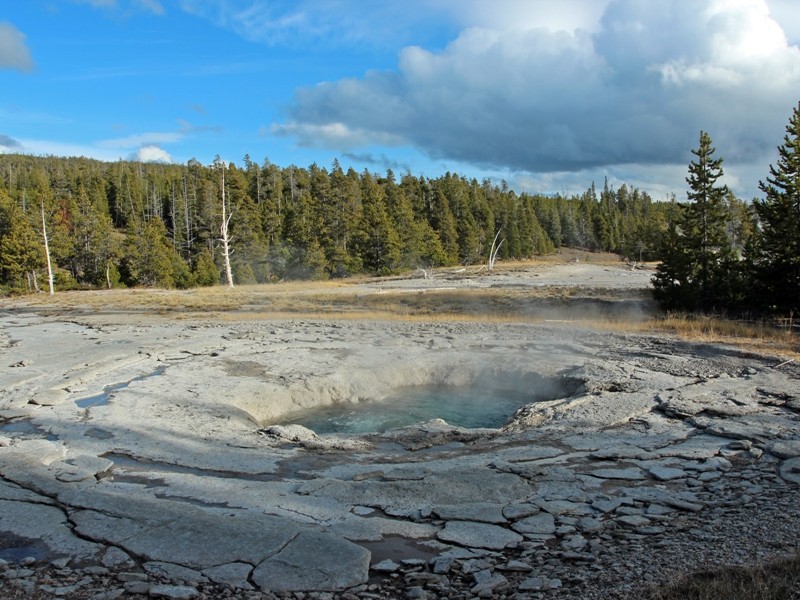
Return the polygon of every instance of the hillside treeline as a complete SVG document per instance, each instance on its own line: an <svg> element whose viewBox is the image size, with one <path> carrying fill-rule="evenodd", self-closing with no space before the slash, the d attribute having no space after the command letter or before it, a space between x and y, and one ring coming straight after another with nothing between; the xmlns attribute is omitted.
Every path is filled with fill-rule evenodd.
<svg viewBox="0 0 800 600"><path fill-rule="evenodd" d="M206 166L193 159L184 165L121 161L112 163L82 158L36 157L10 154L0 155L0 285L7 290L40 290L47 273L43 231L47 233L57 289L123 286L187 287L218 284L224 267L221 246L221 188L224 175L234 282L244 284L296 278L322 279L362 273L384 275L410 269L486 263L495 238L500 259L524 259L552 252L563 246L592 251L609 251L637 261L659 259L681 205L675 202L654 202L646 192L626 186L596 189L594 184L583 194L568 197L518 193L501 186L449 174L433 179L406 174L398 179L390 170L382 175L343 169L335 161L330 170L319 166L282 168L267 161L260 165L245 157L242 166L218 161ZM752 220L745 205L728 193L726 203L731 240L743 240Z"/></svg>
<svg viewBox="0 0 800 600"><path fill-rule="evenodd" d="M562 246L616 252L636 260L657 259L661 240L676 204L654 202L645 192L625 186L615 189L591 187L581 196L565 197L514 193L506 187L448 174L434 180L407 174L398 179L390 170L384 175L342 169L336 162L330 170L318 166L281 168L267 161L260 165L246 157L241 166L216 161L208 166L191 159L186 165L127 162L108 163L84 158L34 157L9 154L0 157L0 286L21 290L40 289L46 270L43 231L47 232L57 288L121 286L187 287L219 283L223 257L220 248L223 168L231 245L230 261L235 282L245 284L292 278L321 279L363 273L383 275L411 269L448 265L485 263L496 235L500 259L523 259L552 252Z"/></svg>

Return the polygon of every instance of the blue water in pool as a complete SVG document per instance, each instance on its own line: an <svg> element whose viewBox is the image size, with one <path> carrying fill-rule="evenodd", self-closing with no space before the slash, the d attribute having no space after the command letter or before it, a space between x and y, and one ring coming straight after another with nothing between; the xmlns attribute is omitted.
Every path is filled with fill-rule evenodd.
<svg viewBox="0 0 800 600"><path fill-rule="evenodd" d="M437 418L443 419L452 425L468 428L497 428L506 424L518 408L535 400L534 395L513 391L502 391L471 387L424 387L410 388L380 401L363 401L356 404L341 404L311 409L298 415L283 424L303 425L319 434L334 433L357 434L381 432Z"/></svg>

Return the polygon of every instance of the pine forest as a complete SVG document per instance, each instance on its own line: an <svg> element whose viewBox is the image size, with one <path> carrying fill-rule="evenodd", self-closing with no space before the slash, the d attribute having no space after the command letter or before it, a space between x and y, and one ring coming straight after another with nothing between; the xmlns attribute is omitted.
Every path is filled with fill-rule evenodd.
<svg viewBox="0 0 800 600"><path fill-rule="evenodd" d="M448 174L436 179L404 175L345 172L336 162L330 170L318 166L281 168L266 161L260 166L245 156L242 167L231 163L173 165L127 162L106 163L84 158L34 157L10 154L0 156L0 230L2 286L22 291L40 289L46 269L42 231L47 233L58 289L126 286L193 287L225 282L222 241L222 181L224 185L232 278L237 285L291 279L325 279L361 274L387 275L411 269L486 263L493 240L500 241L498 259L523 259L550 253L562 246L619 253L634 260L652 260L658 257L659 241L677 204L653 202L646 193L626 187L596 190L593 184L583 195L568 198L516 193L500 186Z"/></svg>

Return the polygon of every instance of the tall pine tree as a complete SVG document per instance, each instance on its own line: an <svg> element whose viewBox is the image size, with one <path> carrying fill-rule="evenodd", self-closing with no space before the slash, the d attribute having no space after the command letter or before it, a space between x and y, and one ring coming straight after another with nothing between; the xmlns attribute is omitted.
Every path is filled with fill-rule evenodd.
<svg viewBox="0 0 800 600"><path fill-rule="evenodd" d="M735 264L732 248L727 233L726 187L717 184L723 174L722 159L712 157L715 152L709 134L701 130L698 150L691 150L696 159L689 164L689 175L686 180L689 185L687 196L691 203L684 206L674 231L664 239L666 245L662 250L663 258L653 281L656 299L666 308L675 308L707 312L717 309L729 309L731 300L728 282Z"/></svg>
<svg viewBox="0 0 800 600"><path fill-rule="evenodd" d="M782 314L800 313L800 102L794 110L787 126L783 144L778 149L779 156L777 166L770 166L770 175L765 182L760 182L760 188L766 195L765 199L754 204L761 226L760 242L756 251L755 279L760 296L755 299L758 306Z"/></svg>

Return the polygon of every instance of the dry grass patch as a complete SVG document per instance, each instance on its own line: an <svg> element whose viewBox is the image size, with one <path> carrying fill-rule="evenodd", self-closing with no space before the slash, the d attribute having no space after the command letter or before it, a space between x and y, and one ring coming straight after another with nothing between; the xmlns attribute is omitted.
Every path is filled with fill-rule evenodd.
<svg viewBox="0 0 800 600"><path fill-rule="evenodd" d="M440 288L376 290L358 286L364 281L303 282L247 286L240 286L230 289L220 286L187 290L139 289L121 289L97 291L64 292L51 296L43 294L23 297L9 302L9 306L36 308L51 311L89 311L102 313L115 311L198 314L239 311L247 313L308 315L313 314L327 315L376 313L388 315L394 318L427 316L436 317L459 315L463 318L514 320L535 320L543 307L553 310L560 308L573 309L573 317L581 316L573 308L583 302L608 303L642 300L628 291L552 286L532 287L456 287L443 282Z"/></svg>
<svg viewBox="0 0 800 600"><path fill-rule="evenodd" d="M710 317L679 315L670 315L663 317L658 317L637 323L626 323L620 322L606 325L616 329L648 333L659 332L674 335L685 341L732 344L755 352L779 355L785 360L800 361L800 338L791 328L779 326L766 321L752 322Z"/></svg>
<svg viewBox="0 0 800 600"><path fill-rule="evenodd" d="M800 555L791 557L753 566L737 567L725 567L711 571L703 571L695 573L682 580L669 585L651 589L642 600L790 600L800 598Z"/></svg>

